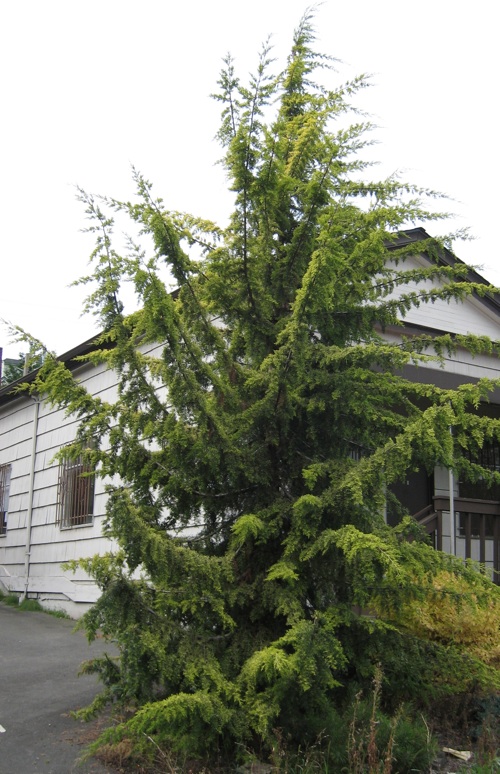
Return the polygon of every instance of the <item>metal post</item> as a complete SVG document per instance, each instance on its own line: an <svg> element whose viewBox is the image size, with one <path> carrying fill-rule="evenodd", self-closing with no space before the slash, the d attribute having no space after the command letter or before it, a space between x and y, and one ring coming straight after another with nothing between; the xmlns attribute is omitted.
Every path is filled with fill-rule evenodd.
<svg viewBox="0 0 500 774"><path fill-rule="evenodd" d="M454 483L454 477L453 470L450 466L449 471L449 497L450 519L450 552L454 557L456 554L456 542L455 538L456 534L455 529L455 506ZM453 430L450 425L450 435L453 436Z"/></svg>
<svg viewBox="0 0 500 774"><path fill-rule="evenodd" d="M36 451L38 432L38 424L40 404L40 398L35 398L33 421L32 446L29 485L26 533L25 560L24 574L25 576L24 582L25 582L24 590L20 598L20 603L26 599L29 591L30 562L33 507L35 468L36 458Z"/></svg>

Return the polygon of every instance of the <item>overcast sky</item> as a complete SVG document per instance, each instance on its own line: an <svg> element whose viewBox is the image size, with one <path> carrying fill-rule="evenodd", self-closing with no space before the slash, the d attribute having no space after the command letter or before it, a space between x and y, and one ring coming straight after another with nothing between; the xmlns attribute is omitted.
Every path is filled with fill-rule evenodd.
<svg viewBox="0 0 500 774"><path fill-rule="evenodd" d="M166 0L6 0L0 3L0 47L1 101L0 142L2 184L0 194L1 241L0 316L25 327L60 354L90 337L95 330L93 318L79 318L82 291L67 286L86 271L91 242L80 230L85 224L82 206L75 200L75 186L125 199L132 195L131 163L152 181L168 207L223 221L228 205L223 172L215 163L221 152L214 140L221 108L208 97L215 89L223 55L230 50L242 77L254 68L261 42L271 33L279 68L283 65L293 31L308 4L297 0L186 0L175 4ZM485 0L420 0L417 4L400 0L358 0L350 3L327 0L317 10L318 49L340 59L338 82L363 72L373 74L373 87L363 93L358 101L378 125L376 154L381 163L378 176L400 170L413 182L445 192L454 200L446 206L458 214L441 232L469 225L477 241L454 245L458 257L482 267L483 275L500 285L500 268L496 221L497 189L499 178L498 129L499 53L495 4ZM19 348L0 330L4 356L16 356Z"/></svg>

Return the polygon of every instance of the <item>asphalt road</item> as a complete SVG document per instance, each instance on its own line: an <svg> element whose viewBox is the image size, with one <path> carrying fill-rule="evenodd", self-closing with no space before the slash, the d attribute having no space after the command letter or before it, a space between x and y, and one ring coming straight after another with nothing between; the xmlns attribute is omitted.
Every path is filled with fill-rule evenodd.
<svg viewBox="0 0 500 774"><path fill-rule="evenodd" d="M80 663L109 648L100 640L89 646L83 632L73 633L74 621L59 619L44 613L21 611L0 604L0 774L28 774L32 772L50 774L110 774L111 770L92 760L78 764L86 745L97 733L96 723L86 724L71 717L70 712L88 704L100 689L95 676L77 676Z"/></svg>

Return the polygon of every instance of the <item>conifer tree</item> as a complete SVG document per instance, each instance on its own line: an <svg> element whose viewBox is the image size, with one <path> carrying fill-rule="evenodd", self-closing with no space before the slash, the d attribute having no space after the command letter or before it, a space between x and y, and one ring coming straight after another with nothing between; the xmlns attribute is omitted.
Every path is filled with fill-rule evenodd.
<svg viewBox="0 0 500 774"><path fill-rule="evenodd" d="M202 755L248 749L265 755L284 737L291 748L313 741L332 721L356 688L367 684L381 663L386 701L396 706L404 698L426 703L433 692L464 691L472 680L499 685L497 669L463 647L415 626L415 604L435 597L433 577L445 577L470 608L485 604L498 615L498 590L485 576L431 549L409 517L392 529L383 522L391 485L411 470L442 465L477 476L468 451L500 436L498 421L479 416L474 409L495 385L486 381L454 391L409 381L400 374L406 365L436 358L459 345L477 351L497 351L486 338L455 337L403 337L397 345L384 339L384 328L401 323L410 308L442 298L459 302L470 295L493 292L489 286L467 282L464 265L445 266L437 258L445 242L429 238L418 247L430 257L428 268L409 269L404 262L415 248L396 239L409 225L437 219L424 204L430 193L391 179L369 183L362 155L372 126L360 119L349 125L350 102L367 83L362 76L332 91L317 84L316 74L331 61L315 52L312 16L307 13L298 27L284 72L274 77L269 47L264 46L255 75L245 87L237 78L232 59L227 57L216 97L223 107L219 141L235 208L226 227L167 209L141 174L134 173L138 196L133 203L81 194L97 238L87 309L98 314L104 331L90 359L117 371L120 391L114 404L90 395L55 358L47 358L34 388L81 419L76 447L91 457L108 482L106 533L118 542L119 551L82 562L103 591L83 622L91 638L100 629L119 643L121 660L94 662L106 686L92 710L112 699L137 706L136 714L118 731ZM127 255L118 254L113 243L113 212L126 213L152 240L154 250L131 243ZM119 295L122 282L133 283L141 310L125 316ZM167 268L179 289L171 294L162 278ZM411 605L407 626L402 613Z"/></svg>

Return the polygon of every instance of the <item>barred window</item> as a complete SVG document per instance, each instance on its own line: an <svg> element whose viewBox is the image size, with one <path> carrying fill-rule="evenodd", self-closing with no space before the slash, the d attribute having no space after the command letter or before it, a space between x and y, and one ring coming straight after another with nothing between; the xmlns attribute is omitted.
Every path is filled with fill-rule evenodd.
<svg viewBox="0 0 500 774"><path fill-rule="evenodd" d="M500 473L500 446L499 441L495 440L490 442L486 442L481 449L474 452L464 450L463 455L471 462L480 465L486 469ZM460 480L460 496L467 498L489 500L500 500L500 483L487 484L481 477L478 481L472 482L465 480Z"/></svg>
<svg viewBox="0 0 500 774"><path fill-rule="evenodd" d="M497 440L485 443L482 448L474 453L466 451L463 453L470 461L478 464L487 469L499 472L500 470L500 444Z"/></svg>
<svg viewBox="0 0 500 774"><path fill-rule="evenodd" d="M7 518L9 494L10 485L11 469L11 465L2 465L0 468L0 535L5 535L7 530Z"/></svg>
<svg viewBox="0 0 500 774"><path fill-rule="evenodd" d="M56 520L61 528L71 528L77 526L87 525L93 523L95 475L95 470L88 462L80 458L61 460L59 471L58 498L57 503L57 515Z"/></svg>

